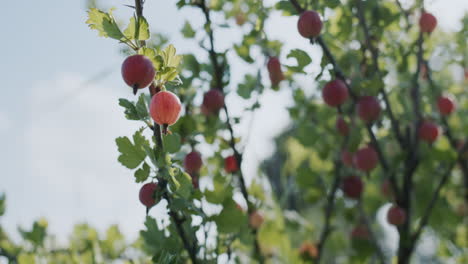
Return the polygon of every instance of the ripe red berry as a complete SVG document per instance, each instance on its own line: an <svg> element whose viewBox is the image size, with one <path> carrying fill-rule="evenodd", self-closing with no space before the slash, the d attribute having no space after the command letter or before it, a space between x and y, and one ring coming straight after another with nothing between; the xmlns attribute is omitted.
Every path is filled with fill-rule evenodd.
<svg viewBox="0 0 468 264"><path fill-rule="evenodd" d="M270 57L270 58L267 64L267 68L269 72L270 79L273 86L277 86L279 83L280 82L285 79L284 75L282 71L280 62L278 58L276 57Z"/></svg>
<svg viewBox="0 0 468 264"><path fill-rule="evenodd" d="M224 96L220 90L216 89L212 89L205 93L203 100L203 104L202 107L209 113L215 113L219 111L224 105Z"/></svg>
<svg viewBox="0 0 468 264"><path fill-rule="evenodd" d="M346 85L343 81L339 80L333 80L325 85L322 92L322 96L326 104L330 106L335 107L340 105L345 102L348 97L348 90Z"/></svg>
<svg viewBox="0 0 468 264"><path fill-rule="evenodd" d="M367 123L370 122L377 120L380 114L381 110L381 109L380 105L377 99L373 96L363 96L358 100L357 105L357 112L360 119Z"/></svg>
<svg viewBox="0 0 468 264"><path fill-rule="evenodd" d="M297 26L299 32L302 36L306 38L310 38L317 37L320 33L323 26L323 24L319 14L317 12L310 10L311 11L306 11L301 14L299 18Z"/></svg>
<svg viewBox="0 0 468 264"><path fill-rule="evenodd" d="M451 114L454 110L455 109L455 105L453 101L450 97L444 96L440 96L437 100L437 105L440 113L444 116Z"/></svg>
<svg viewBox="0 0 468 264"><path fill-rule="evenodd" d="M353 167L353 154L350 152L346 150L343 150L341 153L341 159L343 163L344 164L349 167Z"/></svg>
<svg viewBox="0 0 468 264"><path fill-rule="evenodd" d="M317 247L313 243L306 241L307 242L303 242L299 249L299 253L302 258L307 260L314 259L318 256L318 251Z"/></svg>
<svg viewBox="0 0 468 264"><path fill-rule="evenodd" d="M354 227L351 233L351 237L352 239L367 240L370 238L370 233L368 229L365 225L358 225Z"/></svg>
<svg viewBox="0 0 468 264"><path fill-rule="evenodd" d="M423 12L419 20L420 30L425 33L431 33L435 29L437 25L437 21L436 17L429 13L425 12Z"/></svg>
<svg viewBox="0 0 468 264"><path fill-rule="evenodd" d="M141 203L147 207L151 207L156 204L155 195L155 191L156 191L158 187L156 183L146 183L146 184L142 186L139 192L139 199Z"/></svg>
<svg viewBox="0 0 468 264"><path fill-rule="evenodd" d="M430 143L434 142L437 138L439 134L439 127L435 124L429 121L423 121L419 128L419 135L420 139Z"/></svg>
<svg viewBox="0 0 468 264"><path fill-rule="evenodd" d="M363 181L358 177L356 176L349 176L345 178L344 177L342 185L342 189L346 196L353 199L358 199L360 198L363 191L364 185Z"/></svg>
<svg viewBox="0 0 468 264"><path fill-rule="evenodd" d="M348 135L350 130L347 122L342 117L338 117L336 121L336 128L338 131L342 136L346 136Z"/></svg>
<svg viewBox="0 0 468 264"><path fill-rule="evenodd" d="M386 179L382 182L381 187L381 192L382 192L384 196L388 198L393 197L393 192L392 190L390 181L387 179Z"/></svg>
<svg viewBox="0 0 468 264"><path fill-rule="evenodd" d="M254 229L258 229L262 225L264 221L264 217L257 211L253 211L249 216L249 222L250 226L254 228Z"/></svg>
<svg viewBox="0 0 468 264"><path fill-rule="evenodd" d="M401 208L396 205L394 205L388 210L387 215L387 221L391 224L397 226L402 225L406 220L406 214L405 210Z"/></svg>
<svg viewBox="0 0 468 264"><path fill-rule="evenodd" d="M184 161L184 167L186 172L190 174L197 173L200 169L203 163L202 162L201 156L199 152L195 151L192 151L185 156Z"/></svg>
<svg viewBox="0 0 468 264"><path fill-rule="evenodd" d="M171 92L167 91L161 91L153 96L150 106L150 113L152 118L157 124L162 125L166 127L175 123L178 119L180 114L181 108L181 104L179 99L176 95Z"/></svg>
<svg viewBox="0 0 468 264"><path fill-rule="evenodd" d="M225 171L229 173L233 173L239 170L238 163L236 157L232 155L225 158L225 163L224 168L225 166Z"/></svg>
<svg viewBox="0 0 468 264"><path fill-rule="evenodd" d="M361 149L360 149L354 154L353 159L354 166L359 170L367 172L372 170L377 166L378 162L378 155L374 148L370 146L368 146Z"/></svg>
<svg viewBox="0 0 468 264"><path fill-rule="evenodd" d="M127 85L133 88L135 93L137 89L144 88L151 84L154 79L156 73L153 65L150 59L142 55L134 55L126 58L122 65L121 71L123 78Z"/></svg>

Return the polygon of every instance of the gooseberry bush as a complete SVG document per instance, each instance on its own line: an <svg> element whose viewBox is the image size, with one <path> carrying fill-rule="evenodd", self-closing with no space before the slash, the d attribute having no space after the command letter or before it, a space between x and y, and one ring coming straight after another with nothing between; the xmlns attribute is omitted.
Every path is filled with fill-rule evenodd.
<svg viewBox="0 0 468 264"><path fill-rule="evenodd" d="M191 9L202 17L204 25L196 25L187 19L181 31L188 45L199 45L205 54L181 54L159 34L151 31L144 12L145 1L136 0L127 6L135 12L125 26L120 25L110 12L93 8L89 10L87 24L101 36L117 40L125 55L122 64L122 89L128 89L128 99L119 100L126 118L142 125L131 137L123 136L116 139L120 163L132 171L134 181L142 187L134 203L146 211L145 228L135 244L124 248L113 259L95 258L93 252L92 263L119 260L149 263L468 263L468 117L467 83L468 61L468 15L457 32L445 32L438 26L437 13L427 11L423 0L401 2L397 0L341 0L317 1L295 0L260 1L246 0L180 0L173 3L154 1L155 5L176 5L180 9ZM290 126L277 137L275 154L263 162L257 175L245 175L244 154L252 138L239 132L245 114L234 116L228 95L243 101L243 113L253 113L262 106L260 98L267 90L280 91L291 96L293 104L288 107ZM292 28L310 48L300 49L287 39L272 40L267 23L279 15L297 21L297 27ZM229 27L242 31L242 38L221 51L217 32ZM246 67L234 68L233 56ZM234 81L233 70L243 76L242 81ZM313 80L313 85L304 85L304 79ZM432 246L423 245L425 241L433 241ZM275 117L261 122L276 122Z"/></svg>
<svg viewBox="0 0 468 264"><path fill-rule="evenodd" d="M138 97L136 101L120 99L127 119L141 121L143 126L131 138L121 137L116 140L120 154L119 161L134 172L135 182L143 184L140 194L140 202L149 211L164 200L170 223L161 223L149 215L141 235L154 262L221 263L225 262L294 263L388 263L393 260L402 264L422 259L414 256L421 240L438 239L437 252L429 257L441 260L466 261L466 240L459 239L466 234L466 205L468 198L468 173L466 132L468 121L463 115L466 110L465 75L462 79L454 73L466 69L466 19L460 33L446 33L437 28L437 17L425 10L423 0L404 5L398 1L271 1L232 1L181 0L176 3L179 9L196 9L206 22L201 26L185 22L182 33L188 43L197 42L206 53L201 59L193 54L178 55L173 45L158 45L152 42L148 24L143 13L143 1L136 0L133 8L135 12L126 29L121 30L110 13L95 9L90 9L88 24L103 36L111 37L126 45L128 56L122 64L123 79ZM247 103L246 112L253 112L261 106L259 99L266 89L289 91L295 103L289 109L292 127L278 142L277 152L250 181L243 171L244 154L249 135L240 135L236 131L243 116L233 117L226 96L235 92ZM265 26L273 13L280 11L283 16L296 16L298 34L313 47L319 47L322 53L319 72L314 72L308 66L313 63L310 50L295 49L285 50L284 45L293 46L287 39L270 40ZM245 35L228 50L219 50L216 32L232 25L231 18ZM229 55L235 55L249 66L243 81L236 83L231 78L233 69ZM304 87L300 78L314 78L314 87ZM389 238L388 232L398 232L398 240ZM222 17L222 26L212 19ZM379 210L385 215L378 221Z"/></svg>

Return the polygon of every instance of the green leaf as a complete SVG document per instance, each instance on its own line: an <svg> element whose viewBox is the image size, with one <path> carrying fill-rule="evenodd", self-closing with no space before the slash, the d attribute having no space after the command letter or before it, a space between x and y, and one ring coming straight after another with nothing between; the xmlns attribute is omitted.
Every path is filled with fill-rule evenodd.
<svg viewBox="0 0 468 264"><path fill-rule="evenodd" d="M119 40L123 40L124 36L117 24L112 14L112 10L109 11L109 13L104 12L96 8L91 8L88 12L88 19L86 22L91 29L95 29L99 32L99 36L108 37Z"/></svg>
<svg viewBox="0 0 468 264"><path fill-rule="evenodd" d="M6 199L5 194L1 194L0 197L0 216L4 215L5 211L6 211Z"/></svg>
<svg viewBox="0 0 468 264"><path fill-rule="evenodd" d="M174 175L171 178L173 182L173 185L175 193L186 199L190 196L193 188L192 181L190 175L186 173L179 170L177 170L170 176Z"/></svg>
<svg viewBox="0 0 468 264"><path fill-rule="evenodd" d="M125 108L124 113L125 113L125 117L129 120L140 120L137 110L134 104L130 101L126 99L121 98L120 100L119 98L119 105Z"/></svg>
<svg viewBox="0 0 468 264"><path fill-rule="evenodd" d="M38 221L34 221L33 226L31 231L26 231L19 227L19 231L22 237L30 242L36 247L42 246L44 242L45 238L47 234L47 228L48 224L46 220L42 219Z"/></svg>
<svg viewBox="0 0 468 264"><path fill-rule="evenodd" d="M141 133L142 132L138 131L133 135L134 144L130 141L128 137L120 137L116 139L117 147L118 145L118 151L122 154L118 157L118 161L127 168L134 169L140 165L146 157L146 153L143 145L149 145L149 143Z"/></svg>
<svg viewBox="0 0 468 264"><path fill-rule="evenodd" d="M279 1L275 6L276 9L282 11L282 15L285 16L291 16L297 14L297 12L293 5L289 2L291 1Z"/></svg>
<svg viewBox="0 0 468 264"><path fill-rule="evenodd" d="M134 176L135 176L135 180L138 184L139 183L146 181L149 176L150 172L150 168L148 164L145 162L144 162L142 167L137 170L136 169Z"/></svg>
<svg viewBox="0 0 468 264"><path fill-rule="evenodd" d="M181 31L184 37L187 38L194 38L196 34L196 33L193 29L191 25L188 21L186 21Z"/></svg>
<svg viewBox="0 0 468 264"><path fill-rule="evenodd" d="M139 22L137 28L135 17L132 17L129 24L125 30L124 31L124 35L129 39L133 39L141 41L143 40L147 40L150 38L150 34L149 27L147 20L143 17L139 17Z"/></svg>
<svg viewBox="0 0 468 264"><path fill-rule="evenodd" d="M179 134L175 133L171 134L169 134L163 137L163 140L165 148L169 153L175 153L179 151L181 147L181 139Z"/></svg>
<svg viewBox="0 0 468 264"><path fill-rule="evenodd" d="M136 104L136 110L138 114L139 119L141 120L145 120L149 119L149 114L146 101L146 96L148 95L141 93L143 94L140 94L139 98Z"/></svg>
<svg viewBox="0 0 468 264"><path fill-rule="evenodd" d="M226 199L223 204L223 208L219 215L214 216L214 219L217 225L219 233L233 233L238 232L243 224L247 223L246 217L241 210L238 209L235 202L231 199Z"/></svg>
<svg viewBox="0 0 468 264"><path fill-rule="evenodd" d="M238 95L246 99L250 98L251 94L257 87L261 85L257 79L258 78L250 74L247 74L243 83L240 83L237 90Z"/></svg>
<svg viewBox="0 0 468 264"><path fill-rule="evenodd" d="M288 68L289 69L295 72L301 73L305 73L304 68L312 62L311 58L310 57L305 51L298 49L294 49L290 51L290 52L287 56L287 58L295 58L297 61L297 66L287 66Z"/></svg>

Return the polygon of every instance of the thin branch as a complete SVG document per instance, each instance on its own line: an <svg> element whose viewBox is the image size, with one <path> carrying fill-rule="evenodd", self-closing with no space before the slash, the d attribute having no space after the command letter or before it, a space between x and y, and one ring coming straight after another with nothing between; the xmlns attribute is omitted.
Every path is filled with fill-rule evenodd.
<svg viewBox="0 0 468 264"><path fill-rule="evenodd" d="M196 4L202 11L204 13L206 22L205 27L209 38L210 46L208 52L214 71L213 77L215 81L215 88L223 91L224 89L223 76L225 68L224 64L220 65L217 52L215 51L214 36L210 14L210 10L206 6L205 0L203 0ZM254 211L254 206L250 199L248 192L247 187L242 171L241 167L243 159L242 154L238 150L236 146L235 137L228 109L225 103L223 109L226 116L226 125L230 135L230 139L229 144L234 153L234 155L237 161L239 169L237 173L239 180L241 192L247 204L247 211L250 216ZM257 233L257 229L253 228L252 232L254 236L254 254L260 263L264 263L265 261L260 248Z"/></svg>
<svg viewBox="0 0 468 264"><path fill-rule="evenodd" d="M329 193L327 197L327 201L325 209L325 223L323 228L321 232L319 241L317 245L318 252L316 260L317 264L321 261L324 246L328 238L332 231L331 222L332 215L334 210L336 193L340 185L341 180L341 176L340 172L342 164L338 159L335 163L335 173L332 188Z"/></svg>
<svg viewBox="0 0 468 264"><path fill-rule="evenodd" d="M443 175L433 194L431 199L428 205L421 218L419 225L416 230L412 237L411 247L415 248L414 247L422 232L424 228L428 223L429 219L438 199L439 199L440 195L440 193L442 189L448 181L451 175L452 175L452 171L455 166L457 162L453 162L449 167L445 173Z"/></svg>
<svg viewBox="0 0 468 264"><path fill-rule="evenodd" d="M197 249L195 243L191 246L183 228L182 224L184 220L179 218L176 211L175 213L171 208L169 213L176 227L178 233L183 243L184 247L188 252L193 264L199 263L197 259L196 254ZM161 126L154 121L153 132L154 136L156 140L156 150L161 156L164 152L164 146L162 137ZM167 192L167 182L163 177L158 177L158 181L160 187L164 193L164 198L168 201L168 206L170 209L171 200ZM135 0L135 11L137 18L137 26L140 19L138 18L143 17L143 7L144 1L140 0ZM149 85L149 90L151 97L155 95L159 90L160 92L160 87L153 87L153 85ZM146 46L146 41L139 41L140 48Z"/></svg>
<svg viewBox="0 0 468 264"><path fill-rule="evenodd" d="M468 142L465 138L465 145L459 148L458 143L452 132L447 120L446 116L440 115L441 121L444 127L444 132L450 143L453 149L459 151L459 155L462 156L466 153L466 148L468 148ZM464 179L464 185L465 190L464 197L466 203L468 203L468 164L462 159L458 159L458 163L461 169ZM427 60L425 60L424 63L426 70L427 80L433 92L437 91L437 87L432 77L432 71Z"/></svg>
<svg viewBox="0 0 468 264"><path fill-rule="evenodd" d="M378 61L379 53L378 48L373 45L371 39L370 31L368 25L364 12L364 8L362 0L357 0L357 14L364 33L366 46L370 50L374 67L379 77L383 80L383 75L380 69ZM400 126L398 121L395 117L389 101L387 93L383 85L379 90L382 95L386 110L389 118L391 122L391 127L396 138L399 143L401 148L404 149L406 145L406 141L402 134L400 130Z"/></svg>
<svg viewBox="0 0 468 264"><path fill-rule="evenodd" d="M363 203L362 199L358 199L358 208L360 212L360 214L365 225L366 225L369 232L371 241L372 241L376 251L376 254L381 263L385 264L388 262L379 243L379 240L375 234L372 229L371 220L370 222L369 218L364 209Z"/></svg>

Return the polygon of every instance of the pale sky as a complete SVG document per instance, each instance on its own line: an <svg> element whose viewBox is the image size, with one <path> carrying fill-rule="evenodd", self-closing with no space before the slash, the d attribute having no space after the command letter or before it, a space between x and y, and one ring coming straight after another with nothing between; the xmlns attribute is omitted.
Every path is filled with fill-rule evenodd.
<svg viewBox="0 0 468 264"><path fill-rule="evenodd" d="M115 41L101 38L85 25L86 16L84 3L80 1L57 1L7 1L1 5L0 18L3 38L0 45L3 55L0 63L3 91L0 101L0 142L3 149L0 153L0 165L3 169L0 178L0 191L7 194L7 214L0 219L0 223L16 236L16 226L30 227L33 220L43 217L48 218L50 230L61 238L66 237L77 222L86 221L101 229L116 222L130 238L135 238L139 230L143 227L144 211L138 200L139 185L134 182L132 173L117 162L117 149L113 139L119 136L130 135L140 124L125 120L117 98L134 98L121 79L120 66L123 59L118 52L119 46ZM290 102L286 86L279 92L267 92L262 99L263 105L256 116L249 146L246 151L244 169L250 179L256 176L258 162L272 153L271 139L289 124L286 107ZM202 23L200 11L192 9L177 10L173 1L161 1L147 0L145 13L154 32L163 32L171 36L172 42L180 52L196 50L197 56L204 58L205 54L197 48L197 43L180 38L179 30L187 18L196 25ZM267 27L269 38L287 40L283 59L291 48L300 48L312 53L314 63L308 70L316 72L320 54L318 47L312 47L298 35L295 29L297 17L285 18L275 14ZM427 9L436 15L443 29L457 29L459 20L468 9L468 0L436 0L428 2ZM219 51L240 40L240 34L233 31L224 31L217 35ZM132 1L107 1L102 1L104 7L117 6L116 17L123 20L131 16L130 10L122 5ZM240 114L241 101L233 94L229 94L227 102L235 116ZM236 80L245 72L245 65L236 60L232 65ZM86 86L86 81L104 71L111 71L110 75L96 83ZM236 134L241 136L247 133L248 116L244 123L235 127ZM312 78L305 78L302 85L314 87Z"/></svg>

